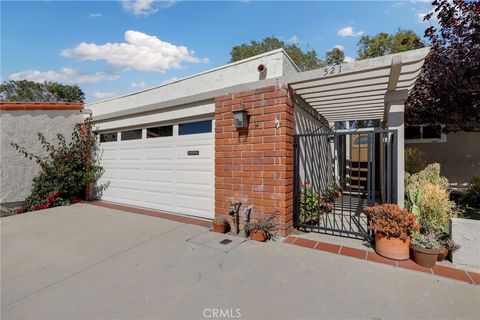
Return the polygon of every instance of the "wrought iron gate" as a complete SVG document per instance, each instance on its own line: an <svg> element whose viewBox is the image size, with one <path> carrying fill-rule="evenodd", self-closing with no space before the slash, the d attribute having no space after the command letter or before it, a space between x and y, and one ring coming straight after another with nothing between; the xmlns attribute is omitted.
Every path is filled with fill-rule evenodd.
<svg viewBox="0 0 480 320"><path fill-rule="evenodd" d="M368 238L371 234L368 229L369 221L363 210L364 206L371 205L375 203L396 203L397 151L397 130L380 130L376 129L372 131L339 131L320 133L299 134L295 136L294 143L295 150L294 167L294 226L299 229L307 231L314 231L336 235L359 238Z"/></svg>

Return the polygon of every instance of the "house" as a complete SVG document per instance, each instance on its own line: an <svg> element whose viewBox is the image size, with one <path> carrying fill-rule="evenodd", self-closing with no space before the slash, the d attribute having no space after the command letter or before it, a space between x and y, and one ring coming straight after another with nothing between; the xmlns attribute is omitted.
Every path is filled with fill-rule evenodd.
<svg viewBox="0 0 480 320"><path fill-rule="evenodd" d="M99 135L104 173L99 183L102 187L100 197L106 201L211 219L228 214L232 209L232 202L240 202L243 208L251 205L253 219L274 214L280 236L289 234L294 227L345 233L354 236L366 236L366 218L360 212L363 205L374 201L403 203L404 102L413 86L428 52L426 48L392 55L303 72L301 73L282 48L153 88L86 105L92 112L94 129ZM313 212L303 202L306 185L324 201L325 212ZM341 129L341 124L359 122L368 123L360 129Z"/></svg>
<svg viewBox="0 0 480 320"><path fill-rule="evenodd" d="M40 172L40 167L33 161L20 154L10 143L17 143L28 151L39 155L46 154L38 140L38 132L43 133L47 141L55 141L59 132L68 138L71 134L75 124L82 122L83 116L80 112L83 108L83 103L51 102L2 102L0 104L0 139L1 143L0 162L0 206L2 210L14 208L23 205L26 198L30 193L32 186L32 179Z"/></svg>

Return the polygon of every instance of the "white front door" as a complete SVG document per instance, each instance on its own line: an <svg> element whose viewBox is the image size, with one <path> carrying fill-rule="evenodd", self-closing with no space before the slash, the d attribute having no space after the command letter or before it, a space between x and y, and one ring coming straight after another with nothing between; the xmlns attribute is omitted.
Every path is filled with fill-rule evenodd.
<svg viewBox="0 0 480 320"><path fill-rule="evenodd" d="M214 218L214 144L213 121L209 120L187 121L170 125L150 126L131 130L113 131L102 133L100 146L103 151L103 155L101 164L105 171L99 183L106 186L102 196L103 200L135 206L157 209L164 211L208 218Z"/></svg>

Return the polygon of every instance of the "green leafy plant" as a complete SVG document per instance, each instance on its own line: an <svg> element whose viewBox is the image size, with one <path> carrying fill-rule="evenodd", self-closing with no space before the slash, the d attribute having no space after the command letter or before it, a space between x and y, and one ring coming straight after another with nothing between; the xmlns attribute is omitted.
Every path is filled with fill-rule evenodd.
<svg viewBox="0 0 480 320"><path fill-rule="evenodd" d="M40 166L41 170L39 174L34 178L31 193L26 200L26 205L29 210L38 210L60 205L67 205L72 202L76 202L82 197L87 186L96 182L104 170L99 164L100 159L98 155L98 143L96 138L90 130L90 120L86 120L84 123L76 126L71 135L71 137L68 142L62 134L57 135L58 144L54 144L47 141L45 137L42 133L38 133L39 140L46 155L33 154L17 144L12 142L12 146L26 157L34 161Z"/></svg>
<svg viewBox="0 0 480 320"><path fill-rule="evenodd" d="M426 249L436 250L440 249L440 244L435 235L435 234L431 233L425 234L420 233L416 233L412 238L412 243L411 241L412 246L415 246Z"/></svg>
<svg viewBox="0 0 480 320"><path fill-rule="evenodd" d="M319 193L314 191L310 183L307 181L301 185L300 192L300 223L305 224L316 224L319 219L319 206L321 199Z"/></svg>
<svg viewBox="0 0 480 320"><path fill-rule="evenodd" d="M438 236L443 233L448 232L448 218L457 215L455 203L449 199L448 184L448 180L440 174L440 164L435 163L428 165L425 169L413 174L406 173L405 178L405 207L416 216L418 221L422 227L422 232L427 233L433 232Z"/></svg>
<svg viewBox="0 0 480 320"><path fill-rule="evenodd" d="M364 209L371 219L369 229L374 231L387 237L392 237L399 238L403 240L407 239L411 234L419 229L419 226L414 215L404 208L400 208L397 204L383 204L370 207Z"/></svg>
<svg viewBox="0 0 480 320"><path fill-rule="evenodd" d="M252 230L263 231L265 232L267 236L267 240L276 238L276 231L277 233L275 218L275 213L268 215L269 216L265 219L260 218L252 222L247 222L245 225L246 230L250 233Z"/></svg>
<svg viewBox="0 0 480 320"><path fill-rule="evenodd" d="M443 233L448 233L449 224L448 219L457 215L456 206L454 202L449 200L449 192L437 185L434 185L430 183L426 183L423 187L423 196L419 204L420 215L419 216L419 221L422 227L422 231L425 233L433 233L439 236Z"/></svg>
<svg viewBox="0 0 480 320"><path fill-rule="evenodd" d="M480 173L479 173L470 180L468 188L462 201L463 203L464 204L470 207L476 208L480 208Z"/></svg>

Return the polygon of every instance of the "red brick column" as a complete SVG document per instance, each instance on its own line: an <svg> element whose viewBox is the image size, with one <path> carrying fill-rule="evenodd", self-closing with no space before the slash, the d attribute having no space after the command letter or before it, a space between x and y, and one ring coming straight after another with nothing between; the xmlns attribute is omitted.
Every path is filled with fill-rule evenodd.
<svg viewBox="0 0 480 320"><path fill-rule="evenodd" d="M215 185L216 189L215 198L215 216L222 216L227 215L230 209L229 201L242 201L242 207L252 205L251 219L264 218L275 212L278 231L278 235L285 235L291 233L293 220L293 150L294 118L292 98L287 85L277 85L254 90L234 93L215 98ZM245 109L249 116L249 123L248 128L238 129L233 126L233 116L232 111ZM278 128L275 120L279 121Z"/></svg>

